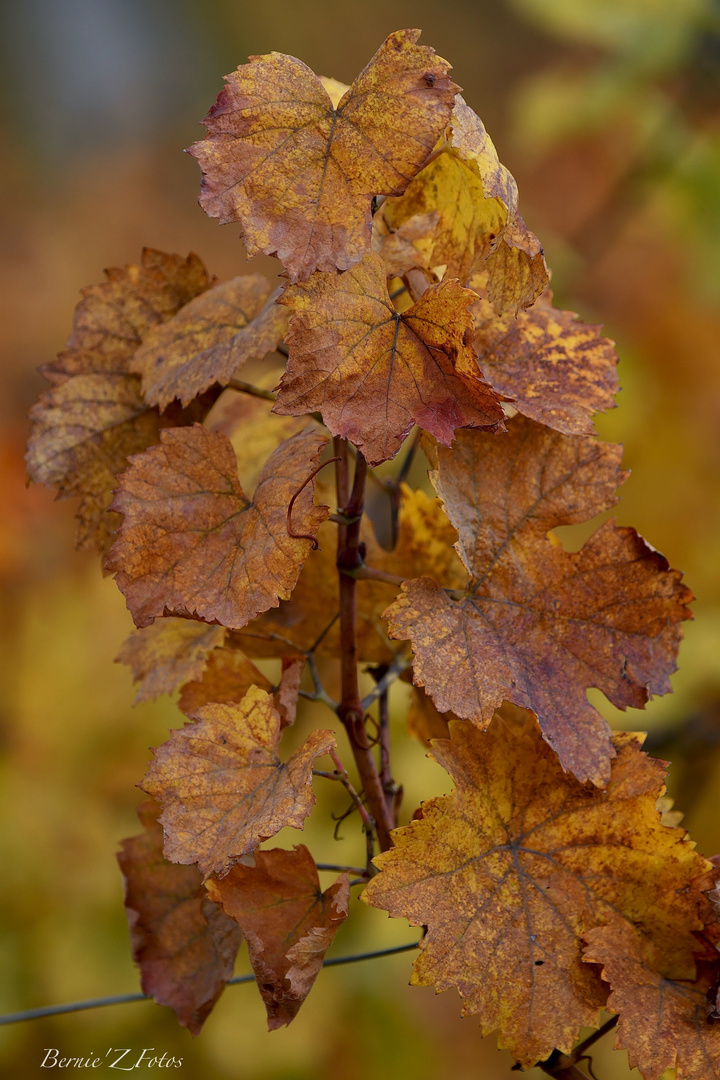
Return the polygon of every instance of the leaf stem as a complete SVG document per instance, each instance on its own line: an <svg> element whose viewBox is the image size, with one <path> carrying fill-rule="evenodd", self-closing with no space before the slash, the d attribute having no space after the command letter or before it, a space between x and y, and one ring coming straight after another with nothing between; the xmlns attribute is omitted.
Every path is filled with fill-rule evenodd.
<svg viewBox="0 0 720 1080"><path fill-rule="evenodd" d="M225 385L230 389L240 392L265 400L274 402L276 399L276 395L273 391L262 389L242 380L232 379Z"/></svg>

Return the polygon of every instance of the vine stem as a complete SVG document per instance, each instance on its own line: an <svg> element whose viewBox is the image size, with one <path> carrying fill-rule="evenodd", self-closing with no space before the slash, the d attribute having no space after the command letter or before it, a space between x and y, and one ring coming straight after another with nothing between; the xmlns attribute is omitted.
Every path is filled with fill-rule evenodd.
<svg viewBox="0 0 720 1080"><path fill-rule="evenodd" d="M390 832L394 824L392 814L389 809L365 724L363 707L359 689L356 629L357 597L357 583L352 573L362 565L364 552L360 540L360 525L364 508L365 487L368 469L366 460L359 449L356 454L352 491L350 490L348 445L346 440L335 438L337 500L343 521L338 524L337 564L339 572L341 660L341 699L337 713L346 730L369 810L374 820L378 841L382 851L392 847Z"/></svg>

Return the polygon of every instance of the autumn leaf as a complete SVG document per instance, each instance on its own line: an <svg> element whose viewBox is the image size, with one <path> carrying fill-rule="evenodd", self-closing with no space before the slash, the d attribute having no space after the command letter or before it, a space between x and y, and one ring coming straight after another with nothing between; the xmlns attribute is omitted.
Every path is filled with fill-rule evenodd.
<svg viewBox="0 0 720 1080"><path fill-rule="evenodd" d="M225 628L185 619L168 618L158 620L150 626L134 631L125 641L116 659L132 668L133 681L138 685L135 701L136 705L165 693L170 694L184 683L200 677L211 653L223 643L225 636Z"/></svg>
<svg viewBox="0 0 720 1080"><path fill-rule="evenodd" d="M224 385L250 360L260 359L274 350L285 333L287 313L275 304L279 289L268 298L271 286L263 276L255 274L239 276L208 290L186 305L169 321L151 331L131 360L130 370L142 377L142 388L145 401L162 409L177 398L185 405L217 382Z"/></svg>
<svg viewBox="0 0 720 1080"><path fill-rule="evenodd" d="M643 707L651 695L667 692L691 592L680 583L680 575L633 530L605 522L576 553L567 552L546 534L555 527L586 521L616 502L615 490L625 477L619 466L621 447L588 438L563 436L518 415L508 423L508 433L500 439L477 432L460 432L453 450L436 447L437 469L431 477L451 522L459 529L458 551L470 576L460 596L450 596L437 581L425 577L404 583L400 597L386 610L390 636L413 641L415 682L425 687L439 709L484 726L504 699L536 712L545 738L557 752L564 767L582 781L605 784L612 754L607 723L585 697L588 687L598 687L618 708Z"/></svg>
<svg viewBox="0 0 720 1080"><path fill-rule="evenodd" d="M590 930L585 934L588 944L585 954L586 961L602 965L602 978L613 987L607 1003L608 1011L620 1015L614 1047L628 1050L629 1068L638 1068L645 1080L656 1080L668 1069L677 1068L677 1080L709 1080L720 1075L720 1025L708 1019L709 1005L707 995L717 974L718 961L713 966L701 963L698 978L676 981L658 972L644 936L626 920L616 916L608 916L608 924Z"/></svg>
<svg viewBox="0 0 720 1080"><path fill-rule="evenodd" d="M141 835L122 841L122 848L117 857L125 880L125 903L131 935L134 959L141 969L143 993L174 1010L180 1023L196 1036L233 973L235 957L242 939L240 928L208 898L202 885L202 876L196 868L169 862L162 856L163 832L157 821L157 806L149 800L137 809L144 831Z"/></svg>
<svg viewBox="0 0 720 1080"><path fill-rule="evenodd" d="M319 531L320 549L310 553L291 598L255 621L237 635L240 647L252 657L285 656L290 641L300 650L307 650L323 635L316 651L316 656L341 656L341 646L338 621L339 602L336 550L331 523L326 523ZM444 513L439 500L401 485L397 544L390 553L379 545L371 524L365 519L361 526L361 540L365 544L367 565L396 576L432 575L461 587L466 577L463 566L452 546L458 534ZM381 615L397 592L396 586L382 582L361 580L357 586L357 621L356 630L358 661L390 663L394 654L387 640Z"/></svg>
<svg viewBox="0 0 720 1080"><path fill-rule="evenodd" d="M443 714L438 711L429 695L421 688L412 685L410 701L407 714L407 724L409 732L421 741L429 745L433 739L449 739L448 721L454 716L450 714Z"/></svg>
<svg viewBox="0 0 720 1080"><path fill-rule="evenodd" d="M184 684L181 689L178 706L185 715L195 715L202 706L211 703L239 703L252 685L271 693L273 689L272 684L242 652L236 649L222 647L214 649L206 659L203 669L196 678Z"/></svg>
<svg viewBox="0 0 720 1080"><path fill-rule="evenodd" d="M458 87L448 78L449 65L430 48L416 44L421 32L407 29L390 35L335 108L321 80L302 61L278 52L253 57L226 78L226 85L205 120L209 135L189 149L203 171L200 204L210 216L218 217L221 223L240 221L248 254L277 254L293 283L317 270L347 269L362 257L370 242L372 198L379 194L400 195L423 163L447 123Z"/></svg>
<svg viewBox="0 0 720 1080"><path fill-rule="evenodd" d="M550 296L543 297L528 311L497 316L488 300L480 298L472 305L475 328L474 346L485 378L498 393L524 415L566 434L593 434L592 414L615 407L613 396L618 390L617 357L612 342L600 335L600 328L577 321L574 313L553 308Z"/></svg>
<svg viewBox="0 0 720 1080"><path fill-rule="evenodd" d="M210 405L202 400L184 412L176 408L163 416L144 401L139 377L132 373L130 365L135 352L156 327L172 318L181 308L213 283L201 261L194 254L184 258L145 248L141 264L107 270L105 283L85 289L75 312L74 327L66 351L60 354L56 362L42 370L52 384L29 413L34 424L28 445L27 464L30 479L57 489L59 498L79 497L77 545L105 551L112 541L120 520L116 513L107 513L118 473L126 467L128 457L157 442L161 428L200 420Z"/></svg>
<svg viewBox="0 0 720 1080"><path fill-rule="evenodd" d="M301 828L315 801L311 786L312 761L336 745L332 731L315 730L285 763L278 756L281 721L270 694L258 687L251 687L239 705L211 703L198 710L197 721L171 733L170 739L155 751L155 756L141 787L161 804L163 811L160 820L165 833L165 857L182 864L196 863L204 876L224 874L234 863L286 826Z"/></svg>
<svg viewBox="0 0 720 1080"><path fill-rule="evenodd" d="M295 308L285 340L289 350L288 368L280 383L275 413L296 415L319 410L332 434L353 441L373 466L394 457L415 423L449 446L456 428L471 426L503 430L503 413L496 397L483 380L472 347L472 319L467 308L475 296L452 281L430 286L418 302L402 313L396 311L388 295L385 266L378 255L371 251L358 266L342 274L316 274L305 282L286 288L280 301Z"/></svg>
<svg viewBox="0 0 720 1080"><path fill-rule="evenodd" d="M247 941L252 965L267 1012L269 1031L291 1023L308 994L322 965L324 955L348 913L349 887L347 874L342 874L330 888L322 892L315 863L306 847L299 845L291 851L280 849L258 851L255 855L255 866L236 865L220 880L210 879L207 884L209 894L241 927Z"/></svg>
<svg viewBox="0 0 720 1080"><path fill-rule="evenodd" d="M247 497L239 483L234 453L227 436L198 426L164 431L161 444L134 458L127 472L123 474L112 507L126 516L106 565L114 574L137 626L145 626L156 616L171 614L195 617L236 629L291 594L312 541L288 535L287 513L290 500L310 474L327 440L311 432L294 436L276 449L264 466L252 500ZM311 481L294 502L293 525L295 532L314 536L329 510L313 504L313 485Z"/></svg>
<svg viewBox="0 0 720 1080"><path fill-rule="evenodd" d="M597 972L582 961L582 935L618 910L641 927L668 976L683 977L693 974L694 931L703 927L693 883L706 874L707 864L681 830L663 827L654 803L663 791L664 765L640 751L640 737L626 733L613 737L617 753L605 791L583 786L563 771L555 754L543 741L532 716L524 727L510 729L498 716L485 732L459 720L449 723L453 741L436 741L431 756L450 773L457 787L451 794L423 803L421 819L393 832L394 848L375 858L380 871L363 892L365 902L428 928L410 981L417 985L434 985L437 992L456 986L464 999L464 1013L478 1015L484 1035L498 1028L500 1043L528 1068L556 1048L568 1053L581 1025L594 1026L606 994Z"/></svg>
<svg viewBox="0 0 720 1080"><path fill-rule="evenodd" d="M467 283L474 269L485 260L498 242L517 206L517 189L513 177L499 161L494 146L479 118L458 95L448 126L445 143L411 182L402 197L389 199L382 204L375 221L376 230L387 231L387 240L379 239L377 246L388 261L389 272L403 274L414 266L426 268L442 267L446 278L458 278L462 284ZM402 261L398 240L410 241Z"/></svg>
<svg viewBox="0 0 720 1080"><path fill-rule="evenodd" d="M498 314L502 315L509 311L519 312L531 306L543 292L549 283L549 274L540 242L529 229L520 215L516 214L508 224L498 243L487 259L486 265L487 277L487 296Z"/></svg>

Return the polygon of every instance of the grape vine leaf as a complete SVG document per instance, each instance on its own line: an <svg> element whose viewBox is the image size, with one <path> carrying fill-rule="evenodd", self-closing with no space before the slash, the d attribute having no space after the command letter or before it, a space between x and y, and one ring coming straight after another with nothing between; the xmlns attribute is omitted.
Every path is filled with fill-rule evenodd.
<svg viewBox="0 0 720 1080"><path fill-rule="evenodd" d="M289 354L287 370L279 385L275 413L296 415L319 410L332 434L352 440L373 466L394 457L415 423L449 446L456 428L470 426L503 431L503 413L498 399L483 379L472 348L472 319L467 309L475 295L454 281L431 285L413 306L400 314L389 298L384 262L375 252L368 253L358 265L342 274L317 274L302 283L287 287L279 301L295 308L286 337Z"/></svg>
<svg viewBox="0 0 720 1080"><path fill-rule="evenodd" d="M587 687L598 687L618 708L643 707L651 694L667 693L681 635L680 621L691 616L686 605L693 598L675 570L632 529L605 522L577 553L568 552L546 535L553 527L587 521L616 502L615 490L625 475L618 466L622 448L587 437L567 437L517 415L502 438L461 431L452 451L436 447L437 469L430 477L459 536L457 547L469 576L460 598L452 599L436 581L426 577L404 583L401 594L385 613L391 637L412 640L415 682L425 687L439 709L484 726L504 699L536 712L545 738L557 752L564 767L581 780L603 785L608 777L612 751L607 723L586 698Z"/></svg>
<svg viewBox="0 0 720 1080"><path fill-rule="evenodd" d="M160 429L169 425L177 426L200 418L207 407L201 400L184 412L176 407L163 415L143 399L140 379L129 367L136 351L154 328L172 318L180 308L214 284L198 256L181 257L145 248L140 264L106 270L107 281L84 289L76 311L67 350L42 371L53 385L29 412L33 425L28 445L27 464L30 479L57 489L59 498L79 497L77 547L94 547L102 553L109 547L120 520L117 514L107 512L117 474L125 468L129 456L158 441Z"/></svg>
<svg viewBox="0 0 720 1080"><path fill-rule="evenodd" d="M400 194L418 171L447 123L458 87L448 78L449 65L429 47L417 45L419 30L403 30L390 35L335 108L321 80L299 59L275 52L255 57L226 77L226 85L205 120L209 135L189 148L203 170L200 206L223 223L240 221L248 254L277 254L293 283L319 270L347 269L360 259L370 243L372 198L379 194Z"/></svg>
<svg viewBox="0 0 720 1080"><path fill-rule="evenodd" d="M498 242L517 206L517 189L513 176L500 164L495 148L479 118L458 94L442 146L411 182L402 196L385 200L376 216L375 227L387 233L387 242L378 244L383 255L397 253L389 268L401 275L416 265L425 268L444 267L444 276L467 283L476 267L484 261ZM391 242L398 233L402 239L411 240L404 263L397 261L398 245Z"/></svg>
<svg viewBox="0 0 720 1080"><path fill-rule="evenodd" d="M198 710L197 721L171 733L170 739L155 751L155 755L141 787L164 808L160 820L165 833L164 855L176 863L196 863L204 876L224 874L234 863L286 826L301 828L315 801L311 786L312 761L336 745L332 731L314 730L286 763L277 756L282 722L271 695L258 687L251 687L238 705L211 703Z"/></svg>
<svg viewBox="0 0 720 1080"><path fill-rule="evenodd" d="M707 874L707 864L681 829L663 827L654 803L663 791L664 764L642 753L640 736L626 733L614 736L616 753L606 791L587 787L564 773L554 753L543 741L533 716L522 728L496 717L485 732L460 720L450 722L451 741L435 741L431 756L448 771L457 786L451 794L422 803L422 817L393 832L394 847L376 858L380 871L362 893L364 901L428 929L411 980L416 985L435 985L436 992L456 986L464 999L464 1013L479 1015L484 1035L499 1028L500 1042L527 1068L556 1048L568 1053L581 1025L595 1026L606 993L597 972L582 960L582 935L617 910L633 919L646 935L656 960L670 977L693 977L696 942L693 932L702 928L700 895L694 885Z"/></svg>
<svg viewBox="0 0 720 1080"><path fill-rule="evenodd" d="M488 298L499 315L509 311L519 312L533 304L543 292L549 283L549 274L542 247L538 239L528 228L520 214L516 213L507 226L494 249L487 258L487 292Z"/></svg>
<svg viewBox="0 0 720 1080"><path fill-rule="evenodd" d="M552 306L551 297L547 292L527 311L497 316L488 300L479 297L471 307L475 325L474 346L485 378L498 393L524 415L566 434L593 434L592 414L615 407L613 397L618 389L616 353L612 342L600 335L600 328L580 322L572 312L557 309Z"/></svg>
<svg viewBox="0 0 720 1080"><path fill-rule="evenodd" d="M169 862L162 856L163 832L157 821L157 805L147 800L137 810L145 832L123 842L117 857L125 881L125 903L130 929L134 961L140 966L142 991L158 1003L173 1008L180 1023L197 1036L233 972L235 957L242 939L240 928L205 894L201 875L196 868Z"/></svg>
<svg viewBox="0 0 720 1080"><path fill-rule="evenodd" d="M290 536L287 527L288 504L316 465L327 439L312 432L296 435L279 446L264 464L252 501L245 494L238 479L235 455L226 435L197 426L163 431L160 444L133 458L127 471L121 476L112 508L126 515L106 564L114 574L137 626L146 626L154 617L170 614L195 617L236 629L291 594L312 540ZM293 531L314 536L330 510L314 505L312 480L296 499L293 511Z"/></svg>
<svg viewBox="0 0 720 1080"><path fill-rule="evenodd" d="M135 701L136 705L165 693L170 694L186 682L201 677L211 652L223 644L226 632L224 628L186 619L169 618L156 620L152 625L134 631L123 644L115 660L130 667L134 681L138 686Z"/></svg>
<svg viewBox="0 0 720 1080"><path fill-rule="evenodd" d="M645 1080L657 1080L666 1070L677 1068L677 1080L709 1080L720 1075L720 1025L710 1020L708 994L716 977L720 958L712 965L700 963L697 977L684 980L672 980L658 971L643 935L628 920L609 915L607 925L594 928L585 933L588 944L585 954L586 961L602 965L602 978L613 987L607 1002L608 1011L620 1015L614 1047L627 1050L629 1068L638 1068Z"/></svg>
<svg viewBox="0 0 720 1080"><path fill-rule="evenodd" d="M185 405L216 383L225 384L250 360L261 359L274 350L285 334L288 313L275 303L279 289L270 295L271 285L263 276L254 274L239 276L211 288L188 303L170 320L150 332L130 361L130 370L141 377L143 394L147 403L163 409L176 398Z"/></svg>
<svg viewBox="0 0 720 1080"><path fill-rule="evenodd" d="M305 846L300 845L291 850L276 849L255 852L255 866L236 865L220 880L210 879L207 884L209 894L241 927L247 941L252 965L267 1012L269 1031L291 1022L308 994L320 969L327 950L348 913L349 891L348 874L342 874L325 892L321 890L315 862Z"/></svg>
<svg viewBox="0 0 720 1080"><path fill-rule="evenodd" d="M181 711L187 715L194 715L202 706L212 703L239 703L253 684L268 692L272 692L273 687L269 679L238 649L222 647L214 650L207 658L204 668L198 677L184 684L181 689L178 705Z"/></svg>

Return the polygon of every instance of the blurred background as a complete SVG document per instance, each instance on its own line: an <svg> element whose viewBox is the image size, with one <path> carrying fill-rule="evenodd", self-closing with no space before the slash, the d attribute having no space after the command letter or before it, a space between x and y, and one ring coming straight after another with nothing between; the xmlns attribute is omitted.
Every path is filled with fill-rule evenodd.
<svg viewBox="0 0 720 1080"><path fill-rule="evenodd" d="M720 851L717 793L720 779L720 452L720 4L711 0L380 0L273 0L5 0L0 9L0 373L0 584L3 605L0 657L0 1012L137 990L114 855L119 840L138 831L134 810L149 753L182 718L168 699L134 708L129 672L112 663L132 624L112 580L102 580L95 556L73 551L72 507L24 481L25 414L45 384L35 369L64 345L80 287L101 280L103 267L137 261L143 245L200 256L223 279L247 268L234 225L221 228L197 208L198 168L181 150L204 133L197 125L221 89L221 77L252 54L276 50L296 54L318 72L350 82L390 31L412 25L454 65L454 75L519 183L521 211L545 246L558 304L603 325L621 353L619 408L597 422L601 436L623 443L631 473L616 517L637 528L677 566L698 597L671 696L653 701L643 715L605 714L620 727L649 729L652 752L672 760L670 789L695 840L708 856ZM228 988L197 1041L177 1026L171 1012L145 1002L0 1028L0 1070L14 1078L35 1077L47 1046L69 1055L103 1054L108 1047L154 1048L185 1059L181 1075L206 1080L435 1079L510 1080L511 1059L461 1016L458 996L407 987L411 959L406 955L324 972L292 1027L267 1035L261 1002L251 986ZM365 909L340 932L335 955L417 939L417 930ZM398 766L406 781L408 815L421 798L448 789L441 770L425 761L423 748L406 742ZM334 848L312 827L302 837L318 856L342 862L362 857L358 829L348 822ZM626 1054L611 1051L612 1036L593 1052L597 1080L628 1078ZM258 268L277 273L267 258Z"/></svg>

